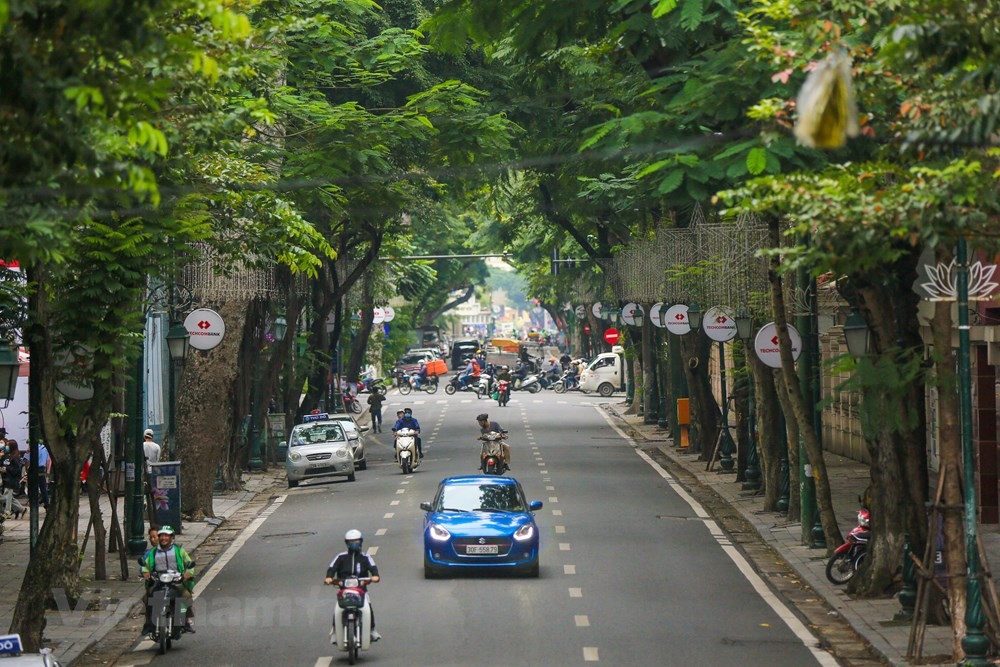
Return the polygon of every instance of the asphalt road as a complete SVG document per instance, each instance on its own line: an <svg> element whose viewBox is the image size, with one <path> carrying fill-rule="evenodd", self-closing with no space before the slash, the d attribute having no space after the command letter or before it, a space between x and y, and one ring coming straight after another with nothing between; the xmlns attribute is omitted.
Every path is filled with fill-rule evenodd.
<svg viewBox="0 0 1000 667"><path fill-rule="evenodd" d="M772 667L838 664L818 648L798 618L763 587L724 534L666 473L603 417L597 396L516 393L506 409L464 393L449 397L442 393L390 397L386 413L409 404L421 423L426 459L412 475L403 476L392 460L390 433L367 435L369 466L353 483L338 480L309 483L279 496L220 560L202 574L204 587L196 604L198 635L183 637L166 656L157 656L148 641L117 664L194 665L347 665L347 658L328 643L334 589L321 585L326 566L343 545L342 536L348 528L360 528L383 577L372 589L376 620L384 639L361 655L361 665L651 665L756 665ZM430 500L441 477L476 472L478 453L476 414L484 411L512 433L512 475L521 481L529 499L545 502L537 517L541 533L541 576L537 579L479 576L428 581L423 578L420 501Z"/></svg>

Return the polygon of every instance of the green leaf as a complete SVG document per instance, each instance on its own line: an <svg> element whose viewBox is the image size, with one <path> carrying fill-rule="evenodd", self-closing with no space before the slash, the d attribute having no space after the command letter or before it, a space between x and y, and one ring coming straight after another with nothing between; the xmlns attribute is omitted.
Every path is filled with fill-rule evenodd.
<svg viewBox="0 0 1000 667"><path fill-rule="evenodd" d="M767 166L767 151L759 146L750 150L747 155L746 162L747 169L751 175L758 175L762 173Z"/></svg>
<svg viewBox="0 0 1000 667"><path fill-rule="evenodd" d="M652 12L652 18L657 19L661 18L677 7L677 0L657 0L656 4Z"/></svg>
<svg viewBox="0 0 1000 667"><path fill-rule="evenodd" d="M657 191L658 194L663 195L668 194L674 191L682 185L684 178L684 171L680 169L676 169L667 173L667 176L661 181Z"/></svg>

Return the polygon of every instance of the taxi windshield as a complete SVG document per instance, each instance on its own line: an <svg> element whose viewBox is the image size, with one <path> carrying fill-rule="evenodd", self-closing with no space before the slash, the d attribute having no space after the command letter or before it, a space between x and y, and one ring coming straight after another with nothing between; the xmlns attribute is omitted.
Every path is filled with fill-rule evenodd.
<svg viewBox="0 0 1000 667"><path fill-rule="evenodd" d="M290 446L298 446L316 444L320 444L330 442L342 442L346 441L343 429L339 424L333 423L312 423L308 424L297 425L293 430L290 439Z"/></svg>

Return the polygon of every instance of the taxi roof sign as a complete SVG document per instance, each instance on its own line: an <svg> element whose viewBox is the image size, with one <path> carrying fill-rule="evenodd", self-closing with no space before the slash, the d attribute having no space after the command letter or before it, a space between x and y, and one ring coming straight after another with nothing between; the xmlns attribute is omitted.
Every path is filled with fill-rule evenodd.
<svg viewBox="0 0 1000 667"><path fill-rule="evenodd" d="M0 655L4 655L19 654L23 652L22 642L19 634L10 634L6 635L0 635Z"/></svg>
<svg viewBox="0 0 1000 667"><path fill-rule="evenodd" d="M329 413L314 413L312 414L304 415L301 423L307 423L317 421L329 420Z"/></svg>

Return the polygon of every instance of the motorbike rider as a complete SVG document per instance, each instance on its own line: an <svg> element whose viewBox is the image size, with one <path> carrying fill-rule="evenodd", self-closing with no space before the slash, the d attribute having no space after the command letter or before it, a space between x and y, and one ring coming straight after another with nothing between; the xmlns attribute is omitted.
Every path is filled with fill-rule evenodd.
<svg viewBox="0 0 1000 667"><path fill-rule="evenodd" d="M422 459L422 442L420 436L420 426L418 421L413 417L412 408L405 408L401 417L397 420L392 429L394 434L401 429L412 429L416 432L415 441L418 456Z"/></svg>
<svg viewBox="0 0 1000 667"><path fill-rule="evenodd" d="M516 385L520 385L528 375L529 369L527 365L523 360L519 360L516 368L512 374L512 377Z"/></svg>
<svg viewBox="0 0 1000 667"><path fill-rule="evenodd" d="M428 380L428 368L426 362L421 362L418 370L413 377L413 385L414 389L419 390L423 384Z"/></svg>
<svg viewBox="0 0 1000 667"><path fill-rule="evenodd" d="M347 531L344 537L347 550L337 554L328 566L324 583L328 585L338 585L347 577L371 578L370 583L377 583L380 579L378 568L373 558L367 553L362 550L363 536L359 530L352 529ZM382 636L377 632L373 608L366 583L363 587L368 597L371 631L370 638L371 642L377 642Z"/></svg>
<svg viewBox="0 0 1000 667"><path fill-rule="evenodd" d="M149 600L153 582L152 576L171 570L178 572L182 575L181 593L187 602L187 614L183 631L194 634L193 621L194 616L192 591L194 584L194 563L186 551L174 542L174 531L171 526L166 525L159 528L157 535L157 546L148 550L143 558L141 571L146 584L143 600L145 609L145 621L141 634L145 635L156 631L151 621L152 610Z"/></svg>
<svg viewBox="0 0 1000 667"><path fill-rule="evenodd" d="M496 421L490 421L487 413L481 413L476 418L479 425L481 436L492 431L503 434L503 440L501 441L502 455L504 459L505 469L510 470L510 446L505 441L507 437L507 431L502 428Z"/></svg>

